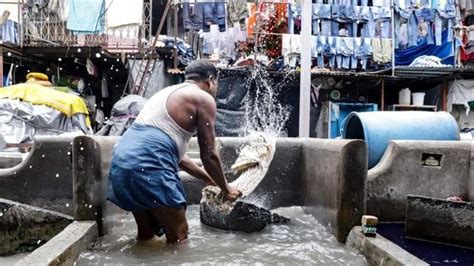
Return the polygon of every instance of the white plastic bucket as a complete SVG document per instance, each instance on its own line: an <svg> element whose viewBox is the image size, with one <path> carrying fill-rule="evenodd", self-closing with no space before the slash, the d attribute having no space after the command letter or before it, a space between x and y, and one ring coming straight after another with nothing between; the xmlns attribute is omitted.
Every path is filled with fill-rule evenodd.
<svg viewBox="0 0 474 266"><path fill-rule="evenodd" d="M416 93L412 93L412 95L413 105L417 106L421 106L424 105L424 101L425 93L421 93L420 92Z"/></svg>
<svg viewBox="0 0 474 266"><path fill-rule="evenodd" d="M404 105L410 105L411 92L410 91L408 88L406 88L399 91L399 104Z"/></svg>

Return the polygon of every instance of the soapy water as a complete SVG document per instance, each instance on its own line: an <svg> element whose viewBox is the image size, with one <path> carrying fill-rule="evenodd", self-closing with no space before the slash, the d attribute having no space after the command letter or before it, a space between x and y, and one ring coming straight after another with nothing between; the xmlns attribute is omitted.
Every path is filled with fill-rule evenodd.
<svg viewBox="0 0 474 266"><path fill-rule="evenodd" d="M334 236L323 226L316 221L313 216L304 213L301 207L294 207L280 208L273 211L293 219L289 225L274 225L268 226L260 232L251 234L222 231L207 227L199 222L199 205L188 206L187 214L189 226L189 237L187 241L176 245L166 245L163 240L155 240L145 243L136 242L136 226L131 214L127 216L113 228L111 233L101 238L93 249L82 253L76 262L76 266L89 265L120 265L153 264L199 264L232 263L240 264L251 263L271 264L275 263L298 264L365 265L367 264L363 256L337 242Z"/></svg>

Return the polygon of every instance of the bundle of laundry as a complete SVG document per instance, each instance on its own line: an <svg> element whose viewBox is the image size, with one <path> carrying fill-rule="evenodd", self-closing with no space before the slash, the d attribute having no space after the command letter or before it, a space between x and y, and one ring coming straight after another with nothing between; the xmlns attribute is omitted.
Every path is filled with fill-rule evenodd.
<svg viewBox="0 0 474 266"><path fill-rule="evenodd" d="M85 103L80 97L70 94L58 91L51 88L34 83L24 83L16 85L0 88L0 124L1 132L7 143L21 143L34 140L34 135L90 134L92 132L89 117L89 112Z"/></svg>
<svg viewBox="0 0 474 266"><path fill-rule="evenodd" d="M136 95L129 95L124 97L114 104L111 112L111 116L109 120L105 121L103 127L94 135L103 136L121 136L132 124L145 104L147 100L143 97Z"/></svg>
<svg viewBox="0 0 474 266"><path fill-rule="evenodd" d="M177 51L179 57L180 55L180 63L184 66L186 66L190 61L195 60L195 55L193 51L192 46L185 42L181 39L177 38L175 44L175 38L173 37L168 36L164 35L159 35L158 39L158 43L162 46L169 48L175 48Z"/></svg>
<svg viewBox="0 0 474 266"><path fill-rule="evenodd" d="M442 64L442 60L439 58L435 56L433 56L423 55L416 58L409 66L420 67L439 67L444 66L446 65Z"/></svg>

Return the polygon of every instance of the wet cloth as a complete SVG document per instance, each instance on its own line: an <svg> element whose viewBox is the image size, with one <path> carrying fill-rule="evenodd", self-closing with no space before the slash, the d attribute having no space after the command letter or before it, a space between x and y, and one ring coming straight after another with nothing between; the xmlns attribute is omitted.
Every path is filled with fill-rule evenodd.
<svg viewBox="0 0 474 266"><path fill-rule="evenodd" d="M109 175L109 179L107 195L107 199L126 211L142 211L161 207L178 208L182 208L186 207L186 194L180 178L178 174L179 170L178 165L178 151L175 142L165 133L161 130L155 127L140 124L135 122L125 133L114 148Z"/></svg>
<svg viewBox="0 0 474 266"><path fill-rule="evenodd" d="M69 16L67 22L67 29L72 31L77 34L98 34L103 32L104 30L105 21L104 17L105 13L105 0L70 0L69 7Z"/></svg>

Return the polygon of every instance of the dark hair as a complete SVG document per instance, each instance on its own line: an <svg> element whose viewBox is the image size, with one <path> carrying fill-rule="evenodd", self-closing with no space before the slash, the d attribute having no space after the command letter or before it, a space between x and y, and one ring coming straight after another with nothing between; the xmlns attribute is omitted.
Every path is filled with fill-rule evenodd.
<svg viewBox="0 0 474 266"><path fill-rule="evenodd" d="M218 74L217 68L209 61L204 59L203 59L193 61L186 67L185 72L185 78L189 80L200 81L204 81L211 77L217 78Z"/></svg>

